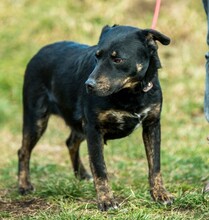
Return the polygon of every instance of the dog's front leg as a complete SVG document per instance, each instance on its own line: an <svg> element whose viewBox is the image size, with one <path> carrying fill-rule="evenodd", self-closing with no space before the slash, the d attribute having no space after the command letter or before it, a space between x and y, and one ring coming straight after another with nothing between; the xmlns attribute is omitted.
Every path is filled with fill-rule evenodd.
<svg viewBox="0 0 209 220"><path fill-rule="evenodd" d="M87 136L88 152L89 150L90 165L92 173L94 180L95 187L97 195L98 203L98 208L102 211L106 211L111 208L116 209L118 206L114 199L112 191L108 184L108 180L105 162L104 160L103 149L103 138L101 134L96 129L91 126L87 126L86 132Z"/></svg>
<svg viewBox="0 0 209 220"><path fill-rule="evenodd" d="M171 204L173 200L173 196L168 192L166 190L163 185L163 182L160 170L160 149L161 135L160 120L156 120L158 121L152 124L148 124L144 123L143 126L143 139L146 151L147 158L148 162L149 172L149 177L150 191L152 198L156 201L163 202L161 203L167 204Z"/></svg>

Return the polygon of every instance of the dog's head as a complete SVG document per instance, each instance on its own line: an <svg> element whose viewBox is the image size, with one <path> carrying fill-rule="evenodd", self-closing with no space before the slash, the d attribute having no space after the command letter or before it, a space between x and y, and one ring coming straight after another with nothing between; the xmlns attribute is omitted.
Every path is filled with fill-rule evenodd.
<svg viewBox="0 0 209 220"><path fill-rule="evenodd" d="M168 45L170 43L170 39L166 36L157 31L150 29L140 29L132 27L126 26L120 26L114 25L113 27L105 26L102 31L97 47L95 54L96 65L93 71L89 76L86 82L86 88L88 93L92 93L99 96L107 96L119 91L125 88L133 87L145 78L147 70L148 70L150 65L154 65L155 70L156 69L160 68L160 62L157 53L157 45L156 41L158 41L164 45ZM151 62L152 59L155 62Z"/></svg>

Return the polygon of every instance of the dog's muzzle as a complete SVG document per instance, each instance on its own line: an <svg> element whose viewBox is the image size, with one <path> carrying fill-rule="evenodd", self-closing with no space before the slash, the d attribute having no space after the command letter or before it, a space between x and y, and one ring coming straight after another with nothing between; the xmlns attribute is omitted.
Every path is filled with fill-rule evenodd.
<svg viewBox="0 0 209 220"><path fill-rule="evenodd" d="M110 83L109 83L106 81L97 81L91 78L90 78L85 82L86 88L87 93L92 94L94 94L98 96L106 96L112 94L112 90L110 88Z"/></svg>

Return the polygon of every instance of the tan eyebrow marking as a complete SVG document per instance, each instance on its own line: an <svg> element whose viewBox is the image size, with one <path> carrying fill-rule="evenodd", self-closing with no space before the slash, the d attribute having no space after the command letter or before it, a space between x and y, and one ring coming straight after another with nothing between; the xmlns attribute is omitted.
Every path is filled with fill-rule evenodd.
<svg viewBox="0 0 209 220"><path fill-rule="evenodd" d="M111 55L112 57L116 57L117 53L116 51L113 51Z"/></svg>
<svg viewBox="0 0 209 220"><path fill-rule="evenodd" d="M137 72L140 72L143 66L141 65L143 64L136 64Z"/></svg>

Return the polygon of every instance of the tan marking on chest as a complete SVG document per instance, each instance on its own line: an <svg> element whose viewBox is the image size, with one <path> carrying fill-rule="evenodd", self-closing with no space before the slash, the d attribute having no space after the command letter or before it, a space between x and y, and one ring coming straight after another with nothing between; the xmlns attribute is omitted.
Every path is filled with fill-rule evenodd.
<svg viewBox="0 0 209 220"><path fill-rule="evenodd" d="M149 113L149 117L151 118L155 118L159 116L161 109L161 104L160 103L158 104L153 104Z"/></svg>
<svg viewBox="0 0 209 220"><path fill-rule="evenodd" d="M123 123L123 119L124 115L126 117L134 117L131 113L124 111L110 110L109 110L99 113L98 118L100 122L105 122L112 119L116 120L117 123Z"/></svg>
<svg viewBox="0 0 209 220"><path fill-rule="evenodd" d="M101 112L98 115L98 121L102 128L103 128L105 132L108 124L108 128L112 130L116 129L123 130L129 122L129 117L130 119L130 123L136 123L134 128L138 128L142 123L145 119L151 120L159 116L161 108L160 104L153 104L143 109L139 112L133 113L133 114L126 111L121 111L112 109ZM138 120L138 123L137 121L133 122L133 120Z"/></svg>

